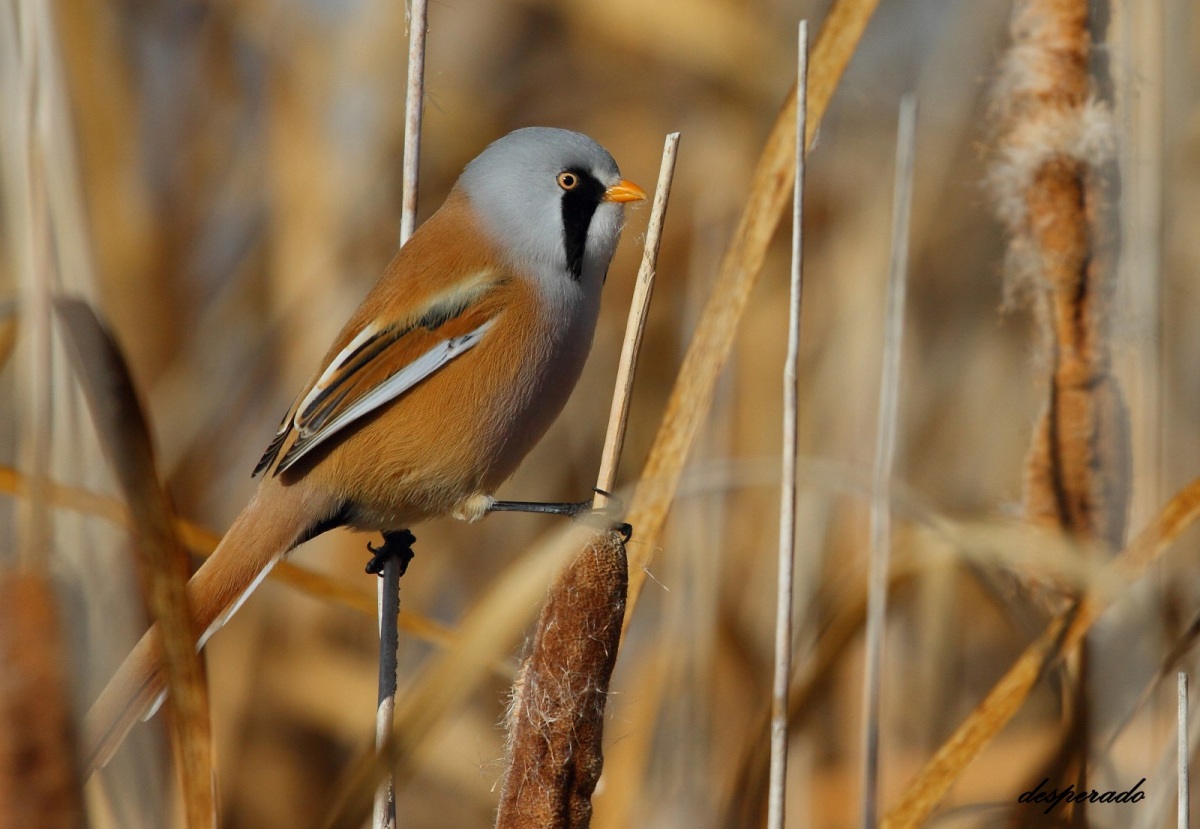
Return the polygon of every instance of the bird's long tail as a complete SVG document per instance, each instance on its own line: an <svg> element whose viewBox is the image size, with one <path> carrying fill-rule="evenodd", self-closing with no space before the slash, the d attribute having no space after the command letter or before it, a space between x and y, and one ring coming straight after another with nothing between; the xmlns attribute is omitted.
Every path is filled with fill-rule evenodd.
<svg viewBox="0 0 1200 829"><path fill-rule="evenodd" d="M213 554L189 581L188 592L195 629L203 631L198 648L232 616L279 559L304 539L315 520L326 516L321 503L302 484L286 487L273 478L267 478L227 532ZM166 690L162 644L157 624L150 628L116 672L90 710L84 723L84 778L107 763L138 719L152 710Z"/></svg>

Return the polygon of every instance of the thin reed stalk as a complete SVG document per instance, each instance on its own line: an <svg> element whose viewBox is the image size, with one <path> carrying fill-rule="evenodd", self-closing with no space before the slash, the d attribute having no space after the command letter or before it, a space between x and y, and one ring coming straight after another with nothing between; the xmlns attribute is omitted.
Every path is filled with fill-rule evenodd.
<svg viewBox="0 0 1200 829"><path fill-rule="evenodd" d="M880 700L883 648L886 620L888 573L891 548L891 480L895 457L899 411L899 388L915 155L916 99L908 94L901 102L897 143L891 250L887 289L879 411L877 425L870 514L870 551L868 567L868 599L863 701L864 774L862 796L861 825L868 828L876 826L878 807Z"/></svg>
<svg viewBox="0 0 1200 829"><path fill-rule="evenodd" d="M371 811L378 780L385 774L400 775L412 766L417 754L426 746L437 731L489 674L497 654L505 653L515 645L531 619L531 610L545 597L546 587L570 553L579 549L563 536L556 536L516 560L492 584L457 627L454 644L436 655L398 699L393 728L382 752L366 751L350 765L321 825L329 829L359 829Z"/></svg>
<svg viewBox="0 0 1200 829"><path fill-rule="evenodd" d="M424 91L425 51L427 23L427 0L411 0L409 26L410 33L406 90L400 247L406 243L415 231L419 173L420 146ZM376 718L376 751L382 752L393 726L398 665L397 654L399 643L400 579L407 562L402 563L395 553L386 562L378 586L378 607L380 643L378 696ZM396 829L395 783L393 775L388 775L379 783L374 806L374 826L378 829Z"/></svg>
<svg viewBox="0 0 1200 829"><path fill-rule="evenodd" d="M415 230L419 181L420 153L420 139L422 127L424 98L426 37L428 25L427 18L427 0L411 0L409 10L409 42L405 108L405 117L400 242L401 246L407 242Z"/></svg>
<svg viewBox="0 0 1200 829"><path fill-rule="evenodd" d="M798 369L803 263L803 195L805 175L805 154L802 143L797 141L795 145L795 174L793 192L792 235L787 353L783 375L783 419L779 541L777 575L777 606L775 626L775 652L770 739L771 745L767 829L782 829L785 820L788 735L788 699L791 677L795 549L797 541L796 499L797 495L798 407ZM808 71L808 21L800 21L798 29L796 103L796 135L806 135Z"/></svg>
<svg viewBox="0 0 1200 829"><path fill-rule="evenodd" d="M615 487L617 468L624 443L637 359L641 345L653 292L666 209L668 204L680 137L677 131L666 136L642 258L635 284L615 382L615 391L612 402L596 487L599 491L594 502L595 508L602 508L608 500L605 494Z"/></svg>
<svg viewBox="0 0 1200 829"><path fill-rule="evenodd" d="M1188 726L1189 714L1188 675L1185 671L1178 672L1177 699L1177 829L1188 829L1190 821L1189 804L1190 791L1189 786L1189 759L1190 752Z"/></svg>
<svg viewBox="0 0 1200 829"><path fill-rule="evenodd" d="M1165 365L1171 352L1164 323L1165 270L1166 182L1167 65L1169 18L1166 0L1111 4L1114 19L1108 44L1114 72L1114 114L1120 138L1117 151L1120 174L1120 237L1115 306L1122 309L1120 325L1128 330L1114 356L1115 373L1122 379L1128 401L1133 480L1137 483L1130 496L1129 526L1140 527L1151 518L1164 493L1163 468L1167 454Z"/></svg>
<svg viewBox="0 0 1200 829"><path fill-rule="evenodd" d="M24 0L7 4L4 49L13 65L6 67L11 88L4 90L15 112L5 117L8 149L6 156L11 203L16 206L17 222L14 247L26 330L26 346L21 364L21 424L28 438L22 442L22 465L30 474L31 497L19 506L14 563L32 565L51 549L50 514L43 495L51 474L51 439L53 430L51 300L55 282L52 226L46 173L47 141L37 114L53 107L47 46L53 40L48 12L44 5Z"/></svg>
<svg viewBox="0 0 1200 829"><path fill-rule="evenodd" d="M1164 818L1171 814L1171 799L1176 798L1176 820L1178 820L1178 782L1176 787L1161 785L1150 788L1147 794L1146 802L1140 803L1138 808L1130 825L1130 829L1160 829L1165 823ZM1165 781L1178 772L1179 764L1180 737L1177 732L1165 741L1159 754L1158 761L1145 774L1146 781ZM1188 727L1184 736L1185 750L1190 757L1200 742L1200 720L1194 717L1189 717Z"/></svg>

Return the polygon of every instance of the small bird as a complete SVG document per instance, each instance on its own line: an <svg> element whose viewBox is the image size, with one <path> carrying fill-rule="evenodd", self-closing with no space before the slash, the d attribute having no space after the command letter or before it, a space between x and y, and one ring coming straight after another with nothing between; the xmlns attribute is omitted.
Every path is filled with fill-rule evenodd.
<svg viewBox="0 0 1200 829"><path fill-rule="evenodd" d="M577 506L495 501L494 494L560 413L582 370L597 323L602 286L624 223L624 203L645 199L643 189L623 179L611 155L588 136L561 129L529 127L499 138L468 164L444 202L399 251L333 343L321 366L290 408L253 473L263 476L255 493L212 555L189 581L188 592L200 646L227 621L278 560L305 541L336 527L398 535L420 521L447 514L472 522L497 509L572 512ZM85 723L87 772L105 764L137 719L150 711L165 691L161 639L153 626L132 651L92 708Z"/></svg>

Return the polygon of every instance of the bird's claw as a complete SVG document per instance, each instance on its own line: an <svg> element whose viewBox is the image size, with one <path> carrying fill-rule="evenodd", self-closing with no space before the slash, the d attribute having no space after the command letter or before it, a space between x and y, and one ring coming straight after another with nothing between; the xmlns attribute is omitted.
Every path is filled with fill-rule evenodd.
<svg viewBox="0 0 1200 829"><path fill-rule="evenodd" d="M608 525L608 531L617 533L621 536L623 544L626 544L632 539L633 529L629 523L623 522L618 522Z"/></svg>
<svg viewBox="0 0 1200 829"><path fill-rule="evenodd" d="M628 542L632 536L632 528L630 524L614 520L624 513L624 502L619 497L599 488L593 488L594 493L603 496L606 500L604 506L598 508L594 506L595 497L575 505L577 509L572 514L572 518L584 520L594 526L601 526L606 530L620 534L624 542Z"/></svg>
<svg viewBox="0 0 1200 829"><path fill-rule="evenodd" d="M412 545L417 540L410 530L404 530L383 532L384 542L378 546L368 543L367 548L373 555L364 570L369 574L373 574L382 577L387 561L394 557L399 561L400 570L398 575L403 576L414 555Z"/></svg>

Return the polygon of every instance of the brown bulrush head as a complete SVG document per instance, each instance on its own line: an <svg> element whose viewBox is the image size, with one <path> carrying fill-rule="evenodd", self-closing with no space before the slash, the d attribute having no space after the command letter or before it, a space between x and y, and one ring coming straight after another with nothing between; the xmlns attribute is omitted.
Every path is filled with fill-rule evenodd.
<svg viewBox="0 0 1200 829"><path fill-rule="evenodd" d="M1127 417L1122 395L1112 375L1109 334L1114 271L1100 220L1105 209L1102 167L1111 159L1115 139L1109 109L1095 99L1090 74L1091 39L1087 0L1023 0L1014 7L1011 45L994 98L1000 125L998 156L990 177L998 211L1010 234L1008 297L1030 302L1037 316L1048 397L1039 416L1025 466L1025 513L1035 523L1060 528L1082 541L1101 541L1115 550L1122 546L1127 512L1129 470Z"/></svg>
<svg viewBox="0 0 1200 829"><path fill-rule="evenodd" d="M1047 395L1025 461L1024 508L1028 521L1057 529L1082 542L1099 542L1119 551L1125 535L1130 467L1126 407L1111 371L1110 330L1114 267L1103 226L1105 169L1115 144L1110 112L1095 98L1090 69L1089 0L1018 0L1012 15L1012 41L994 98L1000 121L999 157L991 172L999 213L1010 233L1008 297L1027 300L1035 309ZM1058 751L1036 775L1073 781L1081 789L1086 788L1089 722L1085 650L1067 663L1071 697ZM1078 596L1078 589L1047 581L1039 574L1026 583L1034 600L1060 611ZM1018 809L1009 815L1010 825L1039 826L1043 818ZM1072 814L1073 826L1087 821L1081 804Z"/></svg>
<svg viewBox="0 0 1200 829"><path fill-rule="evenodd" d="M595 535L579 556L563 570L552 586L536 627L532 646L515 683L508 718L508 767L504 778L496 829L582 829L589 825L592 813L591 798L602 769L603 720L609 681L614 668L626 604L628 577L626 551L620 535L613 531Z"/></svg>
<svg viewBox="0 0 1200 829"><path fill-rule="evenodd" d="M67 829L84 826L80 784L76 766L70 704L66 688L64 654L53 593L46 579L33 573L5 572L0 573L0 663L3 679L0 683L0 829Z"/></svg>

